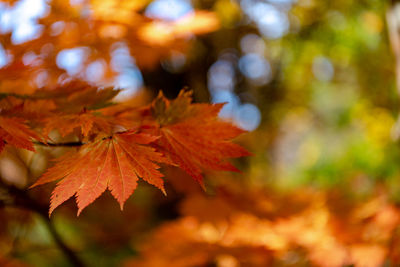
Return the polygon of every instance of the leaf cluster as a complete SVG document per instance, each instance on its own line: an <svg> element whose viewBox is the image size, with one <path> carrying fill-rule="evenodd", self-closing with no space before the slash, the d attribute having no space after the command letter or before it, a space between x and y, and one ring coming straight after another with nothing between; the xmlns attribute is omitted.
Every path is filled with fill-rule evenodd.
<svg viewBox="0 0 400 267"><path fill-rule="evenodd" d="M203 170L215 170L238 171L226 159L250 155L247 151L230 141L244 131L218 118L222 104L192 104L191 92L182 91L175 100L169 100L160 93L151 104L138 108L112 102L113 97L119 93L111 88L100 89L83 83L68 83L63 86L52 90L41 90L29 96L12 95L4 96L0 103L1 111L0 116L1 150L6 144L16 147L35 151L34 144L58 146L51 137L57 131L62 138L73 135L78 141L74 144L80 144L79 148L60 157L55 162L32 187L59 180L52 194L49 215L58 206L73 196L77 196L78 214L108 188L119 203L122 209L125 202L137 187L137 182L139 178L158 188L165 194L163 175L159 170L162 164L176 166L184 170L203 186Z"/></svg>

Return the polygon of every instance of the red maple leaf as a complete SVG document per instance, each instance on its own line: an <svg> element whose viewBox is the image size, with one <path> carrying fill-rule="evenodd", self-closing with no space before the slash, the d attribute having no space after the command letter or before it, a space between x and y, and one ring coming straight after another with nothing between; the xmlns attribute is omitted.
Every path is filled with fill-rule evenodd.
<svg viewBox="0 0 400 267"><path fill-rule="evenodd" d="M151 109L153 115L158 123L154 134L160 136L157 144L162 152L181 168L189 174L202 185L203 179L202 174L203 170L216 170L237 171L237 169L225 159L246 156L251 154L240 146L231 142L232 139L245 131L233 125L218 118L219 111L224 104L191 104L191 93L182 91L176 99L171 101L166 99L161 93L152 104Z"/></svg>
<svg viewBox="0 0 400 267"><path fill-rule="evenodd" d="M71 133L76 129L80 129L79 133L81 133L84 137L88 137L90 133L95 132L102 132L110 135L113 128L113 118L104 116L101 113L90 111L85 110L80 113L66 114L61 114L49 117L44 120L45 127L43 129L43 135L47 136L54 129L58 130L63 137Z"/></svg>
<svg viewBox="0 0 400 267"><path fill-rule="evenodd" d="M31 130L25 125L25 121L23 119L12 117L8 117L0 116L0 152L3 150L6 143L12 145L16 147L30 150L35 151L32 141L32 139L36 139L40 140L40 137L36 133Z"/></svg>
<svg viewBox="0 0 400 267"><path fill-rule="evenodd" d="M49 115L57 108L53 100L49 99L32 99L21 97L20 98L10 95L1 99L0 102L1 114L7 116L19 117L30 120L31 122Z"/></svg>
<svg viewBox="0 0 400 267"><path fill-rule="evenodd" d="M58 163L47 171L33 186L35 186L61 179L52 193L49 214L51 215L55 208L76 194L76 200L78 207L78 216L82 210L96 199L108 188L119 203L122 210L125 202L133 192L137 186L137 181L139 177L158 188L165 194L163 176L158 170L160 167L154 162L165 163L170 163L167 159L163 157L161 153L156 152L154 148L145 145L155 141L157 137L146 134L129 131L128 132L118 133L106 138L101 139L93 143L82 146L78 153L69 153L58 159Z"/></svg>

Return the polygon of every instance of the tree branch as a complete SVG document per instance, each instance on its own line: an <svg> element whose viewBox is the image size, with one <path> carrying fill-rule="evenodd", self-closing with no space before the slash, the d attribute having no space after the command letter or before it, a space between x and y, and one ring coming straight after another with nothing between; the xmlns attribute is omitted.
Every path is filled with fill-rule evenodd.
<svg viewBox="0 0 400 267"><path fill-rule="evenodd" d="M35 140L34 144L38 145L54 147L78 147L84 145L85 143L79 141L73 142L54 143L47 143L36 141Z"/></svg>
<svg viewBox="0 0 400 267"><path fill-rule="evenodd" d="M0 187L4 189L8 193L8 198L0 200L4 205L12 206L28 210L34 212L42 217L45 224L55 243L71 264L78 267L84 267L85 265L72 249L67 246L57 231L53 223L48 216L47 207L39 203L34 199L24 190L18 188L14 186L6 184L0 179Z"/></svg>

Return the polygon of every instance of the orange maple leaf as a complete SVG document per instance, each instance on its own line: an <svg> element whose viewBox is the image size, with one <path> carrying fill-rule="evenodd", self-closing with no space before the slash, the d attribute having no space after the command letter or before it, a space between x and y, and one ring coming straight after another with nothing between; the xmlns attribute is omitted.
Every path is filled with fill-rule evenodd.
<svg viewBox="0 0 400 267"><path fill-rule="evenodd" d="M74 113L79 112L83 109L93 110L98 109L112 105L112 99L121 91L111 88L98 88L84 82L74 80L57 86L38 90L33 94L28 96L33 99L50 99L56 104L57 110L69 113Z"/></svg>
<svg viewBox="0 0 400 267"><path fill-rule="evenodd" d="M76 200L78 207L78 216L82 210L96 199L108 188L119 203L122 211L125 202L137 187L137 181L139 177L158 188L165 194L163 176L158 170L160 167L154 162L163 163L170 163L161 153L156 152L154 148L145 145L155 141L158 137L153 136L146 134L127 131L128 132L118 133L106 138L101 139L96 142L83 146L78 153L69 153L58 159L58 163L47 171L47 172L31 187L61 179L52 193L49 215L53 212L55 208L76 194Z"/></svg>
<svg viewBox="0 0 400 267"><path fill-rule="evenodd" d="M37 125L44 117L49 116L53 113L56 108L55 103L50 99L34 99L24 98L23 96L17 97L12 95L8 95L0 100L0 104L1 114L7 117L15 117L22 118L29 121L31 125Z"/></svg>
<svg viewBox="0 0 400 267"><path fill-rule="evenodd" d="M55 116L46 118L44 122L45 126L43 129L43 135L47 136L52 130L57 129L63 137L71 133L76 129L80 128L80 132L84 137L88 137L90 133L95 132L102 132L110 135L113 128L113 121L111 117L107 117L98 112L86 111L85 109L83 112L79 113L60 115Z"/></svg>
<svg viewBox="0 0 400 267"><path fill-rule="evenodd" d="M186 92L182 91L176 99L171 101L167 99L161 94L156 99L151 106L151 110L158 123L155 134L161 136L157 143L162 152L181 168L189 174L202 185L203 178L202 174L203 170L215 170L238 171L232 164L226 161L227 158L233 158L251 155L250 153L240 146L231 142L232 139L245 131L236 127L228 122L223 121L218 118L219 111L224 104L191 104L192 99L191 92Z"/></svg>
<svg viewBox="0 0 400 267"><path fill-rule="evenodd" d="M3 150L6 143L12 145L16 147L30 150L35 151L32 141L32 139L36 139L40 140L40 137L36 133L31 130L24 123L26 122L22 119L13 117L14 118L8 117L0 116L0 152Z"/></svg>

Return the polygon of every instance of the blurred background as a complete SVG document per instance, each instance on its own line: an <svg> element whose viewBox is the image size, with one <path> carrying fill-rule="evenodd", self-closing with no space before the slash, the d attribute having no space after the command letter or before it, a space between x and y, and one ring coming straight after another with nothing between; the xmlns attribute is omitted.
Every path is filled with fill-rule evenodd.
<svg viewBox="0 0 400 267"><path fill-rule="evenodd" d="M137 189L122 213L108 192L76 218L76 206L71 200L56 211L49 222L26 203L47 207L52 186L35 189L27 189L45 170L51 159L63 153L62 149L37 148L38 153L9 149L0 155L0 204L0 266L74 266L72 258L77 257L88 266L208 266L232 267L241 266L355 266L360 267L399 266L400 262L400 125L398 121L400 81L395 81L400 72L400 9L396 1L366 0L358 1L272 0L20 0L0 2L0 93L28 94L42 88L51 88L70 80L81 80L100 87L111 86L124 89L115 100L138 106L148 104L160 89L171 99L183 88L193 89L196 102L226 103L220 114L221 119L228 120L249 132L235 140L255 155L234 161L242 173L206 172L206 192L177 169L165 169L168 197L144 184Z"/></svg>

